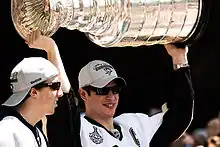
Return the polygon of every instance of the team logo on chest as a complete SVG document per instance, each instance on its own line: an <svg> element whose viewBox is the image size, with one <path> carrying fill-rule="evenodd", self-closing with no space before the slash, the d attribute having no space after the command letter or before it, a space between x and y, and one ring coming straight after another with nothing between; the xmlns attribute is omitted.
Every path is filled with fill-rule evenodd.
<svg viewBox="0 0 220 147"><path fill-rule="evenodd" d="M93 126L94 130L92 133L89 133L89 136L92 141L96 144L100 144L103 143L103 139L101 135L98 133L97 128L98 127Z"/></svg>

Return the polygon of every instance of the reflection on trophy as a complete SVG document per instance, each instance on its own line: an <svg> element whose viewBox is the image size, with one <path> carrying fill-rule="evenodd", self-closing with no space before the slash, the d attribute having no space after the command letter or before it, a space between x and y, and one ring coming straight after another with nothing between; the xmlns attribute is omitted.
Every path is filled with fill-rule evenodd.
<svg viewBox="0 0 220 147"><path fill-rule="evenodd" d="M201 15L203 7L203 3L202 0L11 0L11 14L14 25L18 33L25 39L33 31L40 30L43 35L52 36L61 26L70 30L76 29L85 33L90 40L100 46L107 47L137 46L142 45L164 44L178 42L184 42L190 39L194 34L196 29L201 22Z"/></svg>

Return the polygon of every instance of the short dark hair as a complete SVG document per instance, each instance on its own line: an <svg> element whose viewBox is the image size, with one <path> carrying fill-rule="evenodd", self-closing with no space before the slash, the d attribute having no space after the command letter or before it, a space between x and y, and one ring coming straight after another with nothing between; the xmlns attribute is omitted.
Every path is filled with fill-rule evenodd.
<svg viewBox="0 0 220 147"><path fill-rule="evenodd" d="M86 86L85 86L81 88L87 92L89 96L91 95L90 90L91 92L91 86L90 85Z"/></svg>

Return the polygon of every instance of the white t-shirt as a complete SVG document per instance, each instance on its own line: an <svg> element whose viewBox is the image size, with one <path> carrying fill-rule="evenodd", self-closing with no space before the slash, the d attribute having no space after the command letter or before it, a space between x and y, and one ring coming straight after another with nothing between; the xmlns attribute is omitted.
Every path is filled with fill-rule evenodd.
<svg viewBox="0 0 220 147"><path fill-rule="evenodd" d="M41 142L41 146L39 146L35 137L32 131L17 118L13 116L7 116L0 121L0 147L47 147L47 144L45 139L43 135L39 129L37 129L39 136L38 140Z"/></svg>
<svg viewBox="0 0 220 147"><path fill-rule="evenodd" d="M128 113L120 115L118 117L114 118L114 123L115 123L120 126L123 138L120 140L111 135L108 131L102 127L91 123L81 115L81 127L80 134L82 147L149 147L149 144L153 136L162 123L164 113L159 113L153 116L149 117L148 115L140 113Z"/></svg>

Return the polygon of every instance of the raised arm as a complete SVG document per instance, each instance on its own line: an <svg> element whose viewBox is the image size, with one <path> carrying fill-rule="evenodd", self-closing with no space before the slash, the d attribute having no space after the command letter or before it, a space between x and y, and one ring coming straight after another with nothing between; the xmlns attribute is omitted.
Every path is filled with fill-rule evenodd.
<svg viewBox="0 0 220 147"><path fill-rule="evenodd" d="M66 73L64 67L57 45L53 39L49 37L40 35L40 33L41 32L37 31L30 35L28 42L27 40L26 42L30 48L33 48L45 50L47 52L48 60L52 62L57 68L59 72L59 76L61 83L61 87L64 93L68 93L70 89L71 85L68 78Z"/></svg>
<svg viewBox="0 0 220 147"><path fill-rule="evenodd" d="M171 44L166 44L165 47L169 55L172 57L174 70L173 72L172 91L173 89L172 97L168 100L167 104L168 110L165 114L163 118L163 121L161 125L154 135L151 141L150 146L151 147L161 147L159 146L167 147L169 146L171 142L175 141L177 139L184 133L191 123L193 117L194 103L194 92L192 87L192 83L191 79L190 70L188 63L187 56L188 48L178 48L175 46Z"/></svg>

